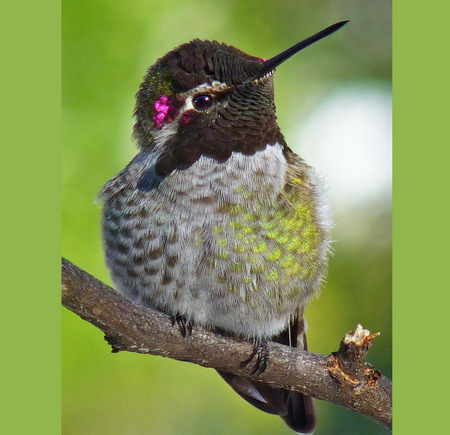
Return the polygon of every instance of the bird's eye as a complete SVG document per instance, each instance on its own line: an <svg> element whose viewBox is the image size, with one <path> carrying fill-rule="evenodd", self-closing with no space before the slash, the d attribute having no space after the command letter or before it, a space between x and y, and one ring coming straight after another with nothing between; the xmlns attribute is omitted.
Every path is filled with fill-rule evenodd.
<svg viewBox="0 0 450 435"><path fill-rule="evenodd" d="M192 101L193 105L194 108L199 111L204 111L208 109L212 106L213 100L212 96L205 94L201 94L203 95L198 95L194 97Z"/></svg>

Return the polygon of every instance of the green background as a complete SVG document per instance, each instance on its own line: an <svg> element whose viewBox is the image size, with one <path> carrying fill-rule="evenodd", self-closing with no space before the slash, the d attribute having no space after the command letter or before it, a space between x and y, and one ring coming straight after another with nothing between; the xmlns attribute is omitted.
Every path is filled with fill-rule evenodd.
<svg viewBox="0 0 450 435"><path fill-rule="evenodd" d="M296 144L296 127L330 94L343 87L359 86L363 83L390 87L391 73L390 53L390 2L326 1L226 1L222 2L186 1L159 2L155 1L67 1L62 2L62 117L62 247L63 255L101 280L111 283L103 260L99 222L101 209L94 199L101 186L127 163L136 151L130 138L134 95L146 69L153 61L177 45L197 37L227 42L253 55L271 57L294 43L337 21L350 18L351 23L334 36L299 55L278 69L275 80L279 122L289 145L302 156L302 143ZM290 434L281 419L257 411L232 392L213 371L167 359L125 353L112 355L100 332L68 311L62 311L62 425L64 434L212 434ZM343 335L360 323L373 332L381 332L370 353L369 362L391 378L391 212L389 198L368 199L363 205L356 206L336 216L334 255L331 259L329 275L320 298L313 300L307 312L310 350L327 354L336 350ZM331 404L318 402L319 434L383 434L389 432L368 419ZM354 234L345 221L357 214L364 226Z"/></svg>

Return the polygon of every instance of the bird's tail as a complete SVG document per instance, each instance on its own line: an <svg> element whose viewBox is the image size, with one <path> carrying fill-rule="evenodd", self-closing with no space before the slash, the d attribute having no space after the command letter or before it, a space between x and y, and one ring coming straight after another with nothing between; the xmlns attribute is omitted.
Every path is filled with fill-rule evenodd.
<svg viewBox="0 0 450 435"><path fill-rule="evenodd" d="M295 392L254 381L249 378L218 371L222 377L237 393L251 404L262 411L281 416L288 426L296 432L304 434L311 434L315 431L316 425L316 414L315 405L312 397L301 393ZM305 324L303 316L299 316L281 333L271 340L276 342L305 350L307 350L307 344L305 332Z"/></svg>

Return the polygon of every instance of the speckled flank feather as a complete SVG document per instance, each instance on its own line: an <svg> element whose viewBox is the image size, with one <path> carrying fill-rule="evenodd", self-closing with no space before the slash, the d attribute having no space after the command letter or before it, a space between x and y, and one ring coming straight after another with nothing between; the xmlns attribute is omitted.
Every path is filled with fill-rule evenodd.
<svg viewBox="0 0 450 435"><path fill-rule="evenodd" d="M252 157L236 154L222 165L204 156L188 170L175 172L148 193L135 188L147 168L154 164L154 157L140 155L118 176L105 186L102 196L105 200L104 229L107 260L118 289L137 302L159 309L173 315L178 313L203 326L219 328L232 333L249 337L269 337L281 331L318 288L325 269L328 246L328 229L319 222L316 210L317 184L309 167L298 158L295 165L287 164L281 145L274 145Z"/></svg>

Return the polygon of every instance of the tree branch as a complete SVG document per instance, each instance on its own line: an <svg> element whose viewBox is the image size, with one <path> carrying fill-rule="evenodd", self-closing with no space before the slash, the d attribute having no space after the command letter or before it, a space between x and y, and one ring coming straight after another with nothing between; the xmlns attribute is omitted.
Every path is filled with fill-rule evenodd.
<svg viewBox="0 0 450 435"><path fill-rule="evenodd" d="M63 258L62 265L62 302L64 306L103 331L114 352L125 351L164 356L248 377L253 367L242 367L240 363L248 358L254 348L252 343L211 332L199 327L193 327L191 336L183 338L177 328L171 327L170 316L134 304L106 285ZM391 381L364 361L372 340L379 334L372 334L359 325L354 331L347 334L342 341L339 350L328 356L302 351L272 342L268 343L269 362L265 371L252 379L297 391L343 406L373 419L387 428L392 427L392 400Z"/></svg>

